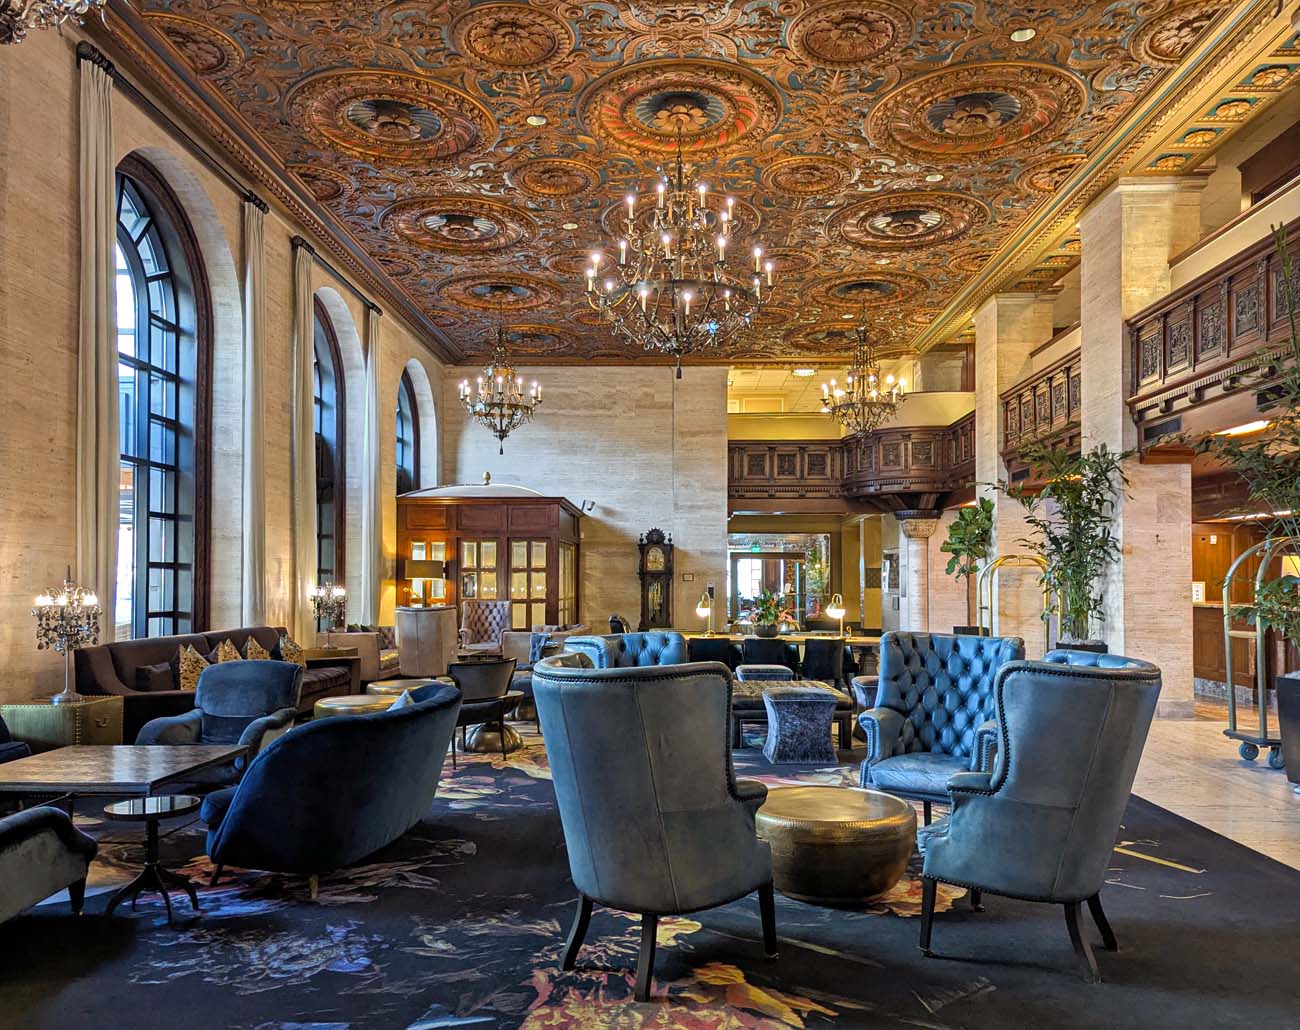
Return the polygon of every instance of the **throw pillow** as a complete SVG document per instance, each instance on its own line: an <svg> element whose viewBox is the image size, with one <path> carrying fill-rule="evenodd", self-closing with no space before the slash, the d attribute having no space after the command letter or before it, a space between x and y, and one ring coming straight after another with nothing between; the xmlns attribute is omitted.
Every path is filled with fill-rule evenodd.
<svg viewBox="0 0 1300 1030"><path fill-rule="evenodd" d="M378 637L378 646L383 650L391 650L397 647L395 627L378 627L376 630Z"/></svg>
<svg viewBox="0 0 1300 1030"><path fill-rule="evenodd" d="M282 636L276 648L278 660L289 662L296 664L305 669L307 665L304 651L302 647L287 636Z"/></svg>
<svg viewBox="0 0 1300 1030"><path fill-rule="evenodd" d="M242 660L243 657L237 648L228 637L220 643L216 649L215 654L217 663Z"/></svg>
<svg viewBox="0 0 1300 1030"><path fill-rule="evenodd" d="M409 691L404 690L402 694L389 706L388 710L390 711L402 709L411 706L415 703Z"/></svg>
<svg viewBox="0 0 1300 1030"><path fill-rule="evenodd" d="M141 692L164 691L176 689L176 671L170 661L151 665L137 667L134 679L134 689Z"/></svg>
<svg viewBox="0 0 1300 1030"><path fill-rule="evenodd" d="M246 648L244 656L246 660L269 660L272 654L262 646L254 637L250 636L246 643Z"/></svg>
<svg viewBox="0 0 1300 1030"><path fill-rule="evenodd" d="M190 645L186 645L179 653L178 666L178 676L179 688L184 691L195 691L200 674L211 664L205 657L201 655Z"/></svg>

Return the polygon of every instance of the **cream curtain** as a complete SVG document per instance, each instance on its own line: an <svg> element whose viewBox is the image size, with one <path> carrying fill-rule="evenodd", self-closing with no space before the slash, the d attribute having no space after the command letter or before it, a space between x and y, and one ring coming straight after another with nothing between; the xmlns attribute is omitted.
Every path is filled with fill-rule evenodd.
<svg viewBox="0 0 1300 1030"><path fill-rule="evenodd" d="M80 319L79 323L76 497L77 541L76 566L79 583L97 592L104 614L100 641L111 641L114 637L120 462L117 392L118 388L115 307L115 166L113 153L112 80L103 68L86 59L80 62Z"/></svg>
<svg viewBox="0 0 1300 1030"><path fill-rule="evenodd" d="M265 293L264 240L265 209L260 201L245 200L243 206L244 263L243 268L244 303L242 519L242 624L246 626L264 625L266 621L266 581L265 540L266 528L263 375L265 355Z"/></svg>
<svg viewBox="0 0 1300 1030"><path fill-rule="evenodd" d="M294 252L292 377L291 476L293 561L291 612L291 629L296 639L307 647L315 644L316 626L309 597L317 576L317 520L313 372L314 326L312 278L314 264L311 250L300 245Z"/></svg>
<svg viewBox="0 0 1300 1030"><path fill-rule="evenodd" d="M379 621L382 585L384 576L381 474L382 449L380 435L380 311L367 305L365 324L365 386L362 458L361 565L361 622L365 625L377 625Z"/></svg>

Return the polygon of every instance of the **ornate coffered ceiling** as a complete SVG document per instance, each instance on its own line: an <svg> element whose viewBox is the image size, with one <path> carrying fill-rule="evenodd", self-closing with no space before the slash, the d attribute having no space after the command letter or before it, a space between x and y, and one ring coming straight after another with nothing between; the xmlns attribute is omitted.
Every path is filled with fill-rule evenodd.
<svg viewBox="0 0 1300 1030"><path fill-rule="evenodd" d="M1234 4L1216 0L1095 0L1076 4L989 0L922 4L893 0L717 0L709 3L639 2L324 0L143 0L136 25L147 43L211 96L250 148L273 156L334 216L388 279L439 328L453 356L481 358L497 323L509 325L519 349L549 359L627 359L641 356L612 341L582 300L582 255L603 241L624 195L645 190L683 123L686 152L716 196L736 195L738 233L774 246L782 293L756 333L717 360L832 360L845 354L844 315L863 312L890 351L904 352L1017 232ZM1037 31L1027 43L1009 37L1024 27Z"/></svg>

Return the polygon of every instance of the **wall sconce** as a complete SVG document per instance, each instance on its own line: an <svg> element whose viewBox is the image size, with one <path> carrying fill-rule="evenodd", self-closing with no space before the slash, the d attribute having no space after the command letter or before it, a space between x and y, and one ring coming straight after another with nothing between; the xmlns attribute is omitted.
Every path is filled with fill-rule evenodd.
<svg viewBox="0 0 1300 1030"><path fill-rule="evenodd" d="M844 619L846 612L842 595L839 593L834 593L826 609L826 613L829 617L839 619L839 636L844 637Z"/></svg>
<svg viewBox="0 0 1300 1030"><path fill-rule="evenodd" d="M399 572L399 578L415 582L445 579L447 573L446 564L443 560L421 559L407 559L402 562ZM422 588L421 593L422 608L428 606L428 598Z"/></svg>

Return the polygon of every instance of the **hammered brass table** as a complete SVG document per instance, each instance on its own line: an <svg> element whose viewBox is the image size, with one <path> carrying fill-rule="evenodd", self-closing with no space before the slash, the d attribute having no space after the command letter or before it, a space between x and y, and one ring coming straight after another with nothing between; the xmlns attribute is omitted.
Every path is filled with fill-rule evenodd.
<svg viewBox="0 0 1300 1030"><path fill-rule="evenodd" d="M318 719L326 717L356 715L387 711L396 699L391 696L360 694L329 697L322 698L316 701L313 710L313 718Z"/></svg>
<svg viewBox="0 0 1300 1030"><path fill-rule="evenodd" d="M892 888L904 874L915 843L917 820L914 808L905 801L879 791L829 786L801 786L771 789L756 818L756 832L771 847L775 888L790 898L815 904L850 905L861 903Z"/></svg>
<svg viewBox="0 0 1300 1030"><path fill-rule="evenodd" d="M454 681L447 677L428 677L426 678L396 678L371 682L366 687L366 693L371 696L385 697L392 701L406 691L415 690L434 683L442 683L454 685Z"/></svg>

